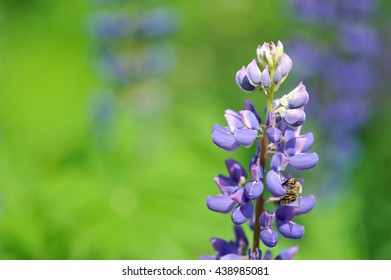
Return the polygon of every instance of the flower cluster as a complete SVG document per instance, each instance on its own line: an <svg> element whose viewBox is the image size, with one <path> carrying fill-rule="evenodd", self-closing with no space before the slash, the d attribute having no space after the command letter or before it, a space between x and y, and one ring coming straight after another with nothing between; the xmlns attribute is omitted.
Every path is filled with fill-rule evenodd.
<svg viewBox="0 0 391 280"><path fill-rule="evenodd" d="M94 0L101 6L91 14L87 22L87 29L92 41L94 57L94 69L105 84L103 89L96 90L90 102L94 139L100 147L107 148L115 130L115 120L118 108L129 108L138 116L153 117L159 114L169 102L170 96L166 94L165 85L159 84L159 77L166 73L172 68L175 58L173 46L166 41L178 28L179 24L177 11L168 7L148 7L148 3L140 1L105 0ZM159 93L153 90L156 86L160 89Z"/></svg>
<svg viewBox="0 0 391 280"><path fill-rule="evenodd" d="M298 239L304 235L304 227L292 220L297 216L309 212L315 205L315 199L313 195L301 196L303 182L302 178L295 178L285 172L288 167L293 171L300 171L309 169L315 166L319 160L317 154L309 151L314 141L314 135L310 132L301 135L301 130L306 118L304 109L309 100L309 95L302 82L293 90L279 98L274 99L274 95L287 77L292 67L292 62L289 56L285 54L282 43L265 43L256 50L257 57L247 67L243 66L236 74L236 82L241 89L246 92L260 91L267 98L266 114L264 123L250 100L244 101L244 110L237 111L229 110L225 111L226 126L216 124L212 130L212 140L219 147L228 151L233 151L242 146L247 147L256 146L256 153L250 161L249 169L251 176L247 175L246 169L238 162L233 159L227 159L225 163L228 171L228 176L222 175L215 176L215 181L221 193L214 196L208 196L206 200L207 207L214 212L231 213L231 219L235 225L236 241L229 242L216 238L210 240L216 252L216 256L202 258L225 259L261 259L262 253L259 247L259 240L268 248L276 246L279 238L278 232L285 238ZM248 250L248 244L240 225L248 221L254 232L253 245ZM299 247L293 247L281 252L276 259L291 259ZM266 203L276 205L276 209L266 210ZM271 259L269 250L265 255L264 259ZM266 164L269 158L271 163Z"/></svg>
<svg viewBox="0 0 391 280"><path fill-rule="evenodd" d="M168 70L174 58L172 53L171 47L165 43L163 39L176 31L178 24L177 16L174 11L167 8L156 8L151 10L128 12L124 9L117 11L103 11L95 13L90 17L88 28L91 35L99 47L98 51L99 55L98 65L97 69L102 78L112 83L123 85L152 74L161 73ZM132 46L130 49L125 45Z"/></svg>
<svg viewBox="0 0 391 280"><path fill-rule="evenodd" d="M330 0L325 1L307 0L291 0L295 19L305 25L317 26L317 32L321 31L328 35L326 40L321 40L318 34L311 34L310 29L306 34L300 27L300 34L295 34L296 40L290 43L292 57L300 63L298 72L314 81L315 86L311 89L317 92L316 98L312 99L314 103L322 104L313 115L318 118L324 131L323 139L326 152L324 160L328 178L320 178L321 186L327 187L327 191L329 195L344 188L332 189L334 184L330 184L330 180L340 182L339 187L349 178L349 172L358 154L359 145L356 135L369 119L371 112L371 100L373 96L373 90L376 86L380 68L376 64L378 54L382 53L379 36L376 30L372 25L376 12L376 1L370 0L342 0L338 1Z"/></svg>
<svg viewBox="0 0 391 280"><path fill-rule="evenodd" d="M249 244L245 234L241 226L234 226L235 237L235 241L226 241L222 239L218 238L212 238L211 243L215 251L215 255L206 255L200 256L200 260L241 260L245 259L258 260L263 259L264 260L272 260L272 252L268 249L262 259L262 253L259 249L253 254L250 253L251 250L248 247ZM275 258L275 260L291 260L297 252L299 247L295 246L282 250Z"/></svg>

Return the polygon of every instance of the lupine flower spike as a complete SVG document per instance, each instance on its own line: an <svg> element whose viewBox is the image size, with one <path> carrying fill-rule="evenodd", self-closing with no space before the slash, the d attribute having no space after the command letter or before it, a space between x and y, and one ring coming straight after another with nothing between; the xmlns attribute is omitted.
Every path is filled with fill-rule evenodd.
<svg viewBox="0 0 391 280"><path fill-rule="evenodd" d="M266 98L266 105L264 123L251 100L245 100L243 110L226 110L224 115L228 126L217 124L212 128L212 140L218 147L231 152L242 146L248 148L256 146L255 155L251 158L248 172L243 165L233 159L226 159L225 164L229 175L218 175L214 180L221 194L207 197L206 202L208 208L214 212L231 213L231 219L234 224L236 240L230 242L217 238L212 238L211 242L216 254L212 256L201 256L200 259L245 259L254 260L271 259L272 254L271 250L266 250L263 256L260 247L260 241L268 248L275 247L279 240L279 233L285 238L295 239L302 238L305 232L305 227L293 221L295 217L309 212L315 205L315 197L311 195L301 195L305 191L303 179L294 177L285 173L287 166L298 172L314 167L318 162L318 154L309 151L314 143L314 135L310 132L301 134L302 127L306 119L304 109L309 100L309 95L304 85L301 81L296 88L280 97L275 99L274 95L287 77L292 67L292 61L288 55L284 53L283 44L278 40L278 44L266 43L256 49L256 57L247 66L243 66L236 74L236 82L240 89L246 92L261 92ZM296 245L280 252L275 259L292 259L298 250ZM251 246L247 239L241 225L248 221L253 231L253 238ZM271 211L267 211L264 206L267 202L276 207Z"/></svg>

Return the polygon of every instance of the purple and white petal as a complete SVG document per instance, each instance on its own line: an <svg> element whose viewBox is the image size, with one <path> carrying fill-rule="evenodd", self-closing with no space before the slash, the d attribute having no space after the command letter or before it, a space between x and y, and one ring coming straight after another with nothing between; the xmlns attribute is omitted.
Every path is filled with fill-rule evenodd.
<svg viewBox="0 0 391 280"><path fill-rule="evenodd" d="M230 178L227 177L222 175L219 175L214 178L214 180L215 182L219 188L223 195L227 196L238 189L237 183Z"/></svg>
<svg viewBox="0 0 391 280"><path fill-rule="evenodd" d="M282 105L287 108L292 109L303 107L308 103L309 99L309 95L301 81L298 86L288 94L281 98L280 103Z"/></svg>
<svg viewBox="0 0 391 280"><path fill-rule="evenodd" d="M275 219L275 212L269 212L265 211L261 214L260 219L260 223L261 229L271 229L274 223Z"/></svg>
<svg viewBox="0 0 391 280"><path fill-rule="evenodd" d="M289 248L288 248L281 251L279 255L274 259L278 260L292 260L295 255L298 251L299 247L298 246L294 246Z"/></svg>
<svg viewBox="0 0 391 280"><path fill-rule="evenodd" d="M277 128L273 126L270 126L266 131L266 135L269 141L273 143L277 143L281 141L282 134L280 130Z"/></svg>
<svg viewBox="0 0 391 280"><path fill-rule="evenodd" d="M228 110L230 109L226 110L224 115L227 122L229 128L232 133L234 133L235 130L239 128L244 128L244 125L242 120L240 114L232 110Z"/></svg>
<svg viewBox="0 0 391 280"><path fill-rule="evenodd" d="M274 112L273 111L269 111L266 119L266 126L271 127L275 126L276 124L276 117Z"/></svg>
<svg viewBox="0 0 391 280"><path fill-rule="evenodd" d="M227 213L231 211L234 207L236 204L236 202L232 200L229 196L219 195L215 196L208 196L206 200L207 207L211 210L217 212L223 213Z"/></svg>
<svg viewBox="0 0 391 280"><path fill-rule="evenodd" d="M296 170L305 170L309 169L317 165L319 159L317 154L315 152L313 153L302 153L292 157L290 157L289 161L289 165Z"/></svg>
<svg viewBox="0 0 391 280"><path fill-rule="evenodd" d="M266 186L269 191L272 195L276 197L280 197L285 195L287 191L286 190L283 186L282 183L285 179L279 174L281 173L271 170L267 173L266 178Z"/></svg>
<svg viewBox="0 0 391 280"><path fill-rule="evenodd" d="M251 168L252 180L255 181L260 181L263 177L263 170L261 166L257 160L252 166L251 164Z"/></svg>
<svg viewBox="0 0 391 280"><path fill-rule="evenodd" d="M283 77L285 76L291 71L292 67L292 61L289 56L284 53L281 57L278 64L279 64L281 69L281 73Z"/></svg>
<svg viewBox="0 0 391 280"><path fill-rule="evenodd" d="M263 71L262 70L261 82L264 89L265 87L265 89L270 87L271 85L271 79L268 67L267 65Z"/></svg>
<svg viewBox="0 0 391 280"><path fill-rule="evenodd" d="M250 111L255 115L257 119L259 124L263 123L262 122L261 118L257 112L251 100L246 100L245 99L244 104L245 109Z"/></svg>
<svg viewBox="0 0 391 280"><path fill-rule="evenodd" d="M282 74L281 67L278 65L276 68L273 78L273 80L274 84L278 84L281 80L282 78Z"/></svg>
<svg viewBox="0 0 391 280"><path fill-rule="evenodd" d="M243 205L248 202L248 199L243 188L238 188L237 191L233 192L230 196L231 199L237 203L241 205Z"/></svg>
<svg viewBox="0 0 391 280"><path fill-rule="evenodd" d="M262 74L255 59L253 59L251 63L247 66L247 71L246 73L250 83L254 86L257 86L261 84L261 76Z"/></svg>
<svg viewBox="0 0 391 280"><path fill-rule="evenodd" d="M249 202L244 205L239 206L237 207L233 210L231 218L234 224L238 225L242 224L248 220L252 215L253 211L253 206L251 202Z"/></svg>
<svg viewBox="0 0 391 280"><path fill-rule="evenodd" d="M284 132L284 136L286 141L288 141L293 138L296 137L300 136L300 133L302 126L292 127L287 126ZM286 123L282 123L280 125L284 124Z"/></svg>
<svg viewBox="0 0 391 280"><path fill-rule="evenodd" d="M279 221L278 219L277 223L277 227L279 231L285 238L298 239L302 237L304 235L305 231L304 227L292 221Z"/></svg>
<svg viewBox="0 0 391 280"><path fill-rule="evenodd" d="M302 125L305 121L306 116L304 110L303 106L302 108L293 109L281 110L281 115L284 121L291 126L298 126Z"/></svg>
<svg viewBox="0 0 391 280"><path fill-rule="evenodd" d="M291 157L297 155L301 153L306 142L307 141L306 138L302 137L297 137L289 139L286 143L284 153L289 156Z"/></svg>
<svg viewBox="0 0 391 280"><path fill-rule="evenodd" d="M253 200L256 199L262 195L264 187L262 181L251 181L247 183L246 182L245 191L246 195L249 199Z"/></svg>
<svg viewBox="0 0 391 280"><path fill-rule="evenodd" d="M250 129L257 130L259 129L259 123L257 117L249 110L243 110L239 112L243 122L244 126Z"/></svg>
<svg viewBox="0 0 391 280"><path fill-rule="evenodd" d="M220 125L216 124L215 124L212 130L212 141L219 147L228 151L233 151L237 149L240 145L235 139L234 136L227 127L224 127Z"/></svg>
<svg viewBox="0 0 391 280"><path fill-rule="evenodd" d="M297 215L304 214L310 211L315 207L316 199L314 195L309 195L311 196L301 196L300 199L300 207L299 211ZM289 205L293 207L298 207L298 200L297 200L293 202L293 203Z"/></svg>
<svg viewBox="0 0 391 280"><path fill-rule="evenodd" d="M276 171L280 171L285 170L286 167L289 161L289 158L285 155L282 153L276 153L272 158L270 163L270 167L274 170Z"/></svg>
<svg viewBox="0 0 391 280"><path fill-rule="evenodd" d="M237 142L242 145L246 147L250 147L258 136L258 132L256 130L248 129L236 129L234 133L234 137L236 141Z"/></svg>
<svg viewBox="0 0 391 280"><path fill-rule="evenodd" d="M243 66L237 73L235 79L238 86L243 90L247 92L251 92L255 91L255 87L251 84L247 76L247 70L245 66Z"/></svg>

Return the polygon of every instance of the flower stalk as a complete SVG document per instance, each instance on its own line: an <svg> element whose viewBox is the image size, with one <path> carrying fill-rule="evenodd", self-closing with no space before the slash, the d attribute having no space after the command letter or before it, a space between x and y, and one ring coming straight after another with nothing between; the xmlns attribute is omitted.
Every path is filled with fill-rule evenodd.
<svg viewBox="0 0 391 280"><path fill-rule="evenodd" d="M245 109L238 112L231 110L226 110L225 115L228 127L224 127L218 124L213 127L212 140L218 146L228 151L233 151L242 146L249 148L257 141L257 150L250 163L251 180L249 179L245 168L238 162L232 159L225 160L229 176L219 175L214 179L221 192L220 196L207 196L206 202L209 209L215 212L226 213L231 213L231 218L235 226L236 241L229 242L215 238L211 240L216 252L214 259L261 259L260 241L268 248L274 247L278 242L279 234L274 228L285 238L298 239L304 235L304 227L293 221L294 217L310 211L315 206L315 196L301 196L303 180L283 173L288 166L298 171L309 169L315 166L319 160L317 154L306 152L311 148L314 138L312 133L300 134L305 118L304 107L308 102L309 98L305 86L301 83L293 90L279 99L274 99L274 95L285 80L292 66L292 61L284 52L282 43L278 41L277 45L265 43L257 48L257 57L258 61L254 59L247 67L243 66L236 74L236 82L241 89L246 92L261 92L267 97L266 116L264 123L250 100L245 100ZM248 256L244 254L249 246L248 242L238 242L243 239L240 226L248 221L254 232L252 245L248 251ZM291 259L299 247L294 246L281 253L275 259ZM278 206L275 211L265 211L264 204L270 201L276 201ZM271 251L266 251L264 259L270 259ZM273 197L266 197L265 187ZM272 156L268 165L268 155L270 151Z"/></svg>

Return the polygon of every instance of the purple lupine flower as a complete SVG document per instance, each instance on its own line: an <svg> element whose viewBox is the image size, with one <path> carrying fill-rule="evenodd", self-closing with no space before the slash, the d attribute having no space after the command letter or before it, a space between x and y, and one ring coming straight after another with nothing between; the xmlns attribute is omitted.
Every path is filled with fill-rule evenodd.
<svg viewBox="0 0 391 280"><path fill-rule="evenodd" d="M228 123L228 127L224 127L216 123L212 131L212 139L215 144L220 147L228 151L232 151L237 149L240 145L247 147L251 146L258 136L258 131L260 127L259 116L256 112L252 104L250 106L248 102L244 104L251 110L242 110L238 112L231 110L225 110L225 117Z"/></svg>
<svg viewBox="0 0 391 280"><path fill-rule="evenodd" d="M140 17L138 24L137 34L140 36L153 37L160 37L169 35L176 31L178 27L178 17L174 11L169 9L163 8L156 8L158 9L148 11L143 13Z"/></svg>
<svg viewBox="0 0 391 280"><path fill-rule="evenodd" d="M241 260L246 256L247 252L248 245L248 241L245 234L241 226L234 225L235 241L226 241L222 239L216 238L211 238L211 243L215 251L215 255L212 256L208 255L199 256L201 260Z"/></svg>
<svg viewBox="0 0 391 280"><path fill-rule="evenodd" d="M225 162L229 173L229 177L221 175L215 177L215 181L219 188L222 194L215 196L208 196L206 202L209 209L216 212L225 213L232 211L232 221L236 224L241 224L247 221L251 216L253 212L253 205L251 201L258 198L262 194L263 190L262 176L263 172L259 164L254 164L251 168L252 180L246 183L247 177L245 169L237 161L230 159Z"/></svg>
<svg viewBox="0 0 391 280"><path fill-rule="evenodd" d="M272 229L275 219L275 213L273 212L267 213L269 212L265 211L261 214L260 218L260 222L261 228L260 237L264 244L268 247L274 247L278 242L278 233Z"/></svg>
<svg viewBox="0 0 391 280"><path fill-rule="evenodd" d="M247 181L247 174L244 168L237 162L231 159L226 161L229 177L218 175L215 180L222 194L215 196L208 196L206 200L207 207L212 211L224 213L232 212L231 217L234 224L239 225L247 221L254 232L254 244L248 251L248 260L261 260L262 253L259 247L260 240L266 247L273 247L277 245L279 238L279 232L284 238L298 239L304 235L304 226L297 224L293 219L298 215L306 213L315 206L315 196L301 196L303 180L282 174L288 165L298 171L309 169L315 166L319 160L317 154L309 151L314 141L314 135L310 132L300 135L305 119L304 109L310 99L303 82L287 94L278 99L274 99L274 95L286 78L292 67L292 60L285 53L281 42L276 43L265 43L256 50L257 59L252 60L247 67L243 66L236 74L236 82L241 89L246 92L259 90L268 98L265 124L261 126L261 118L250 100L245 100L245 110L238 112L226 109L225 116L229 127L216 124L212 131L212 140L218 146L231 152L241 146L250 147L257 139L256 152L250 161L251 180ZM216 256L203 257L203 259L245 259L243 251L237 254L237 243L223 241L219 239L213 239L212 243L216 251ZM296 246L282 251L275 259L291 259L298 249ZM278 205L276 211L265 211L264 203L276 201ZM264 198L264 172L268 190L273 195L269 198ZM271 259L271 252L267 250L264 259ZM267 160L270 160L269 170L265 172ZM257 211L254 211L254 201L256 206ZM270 159L268 154L274 154Z"/></svg>

